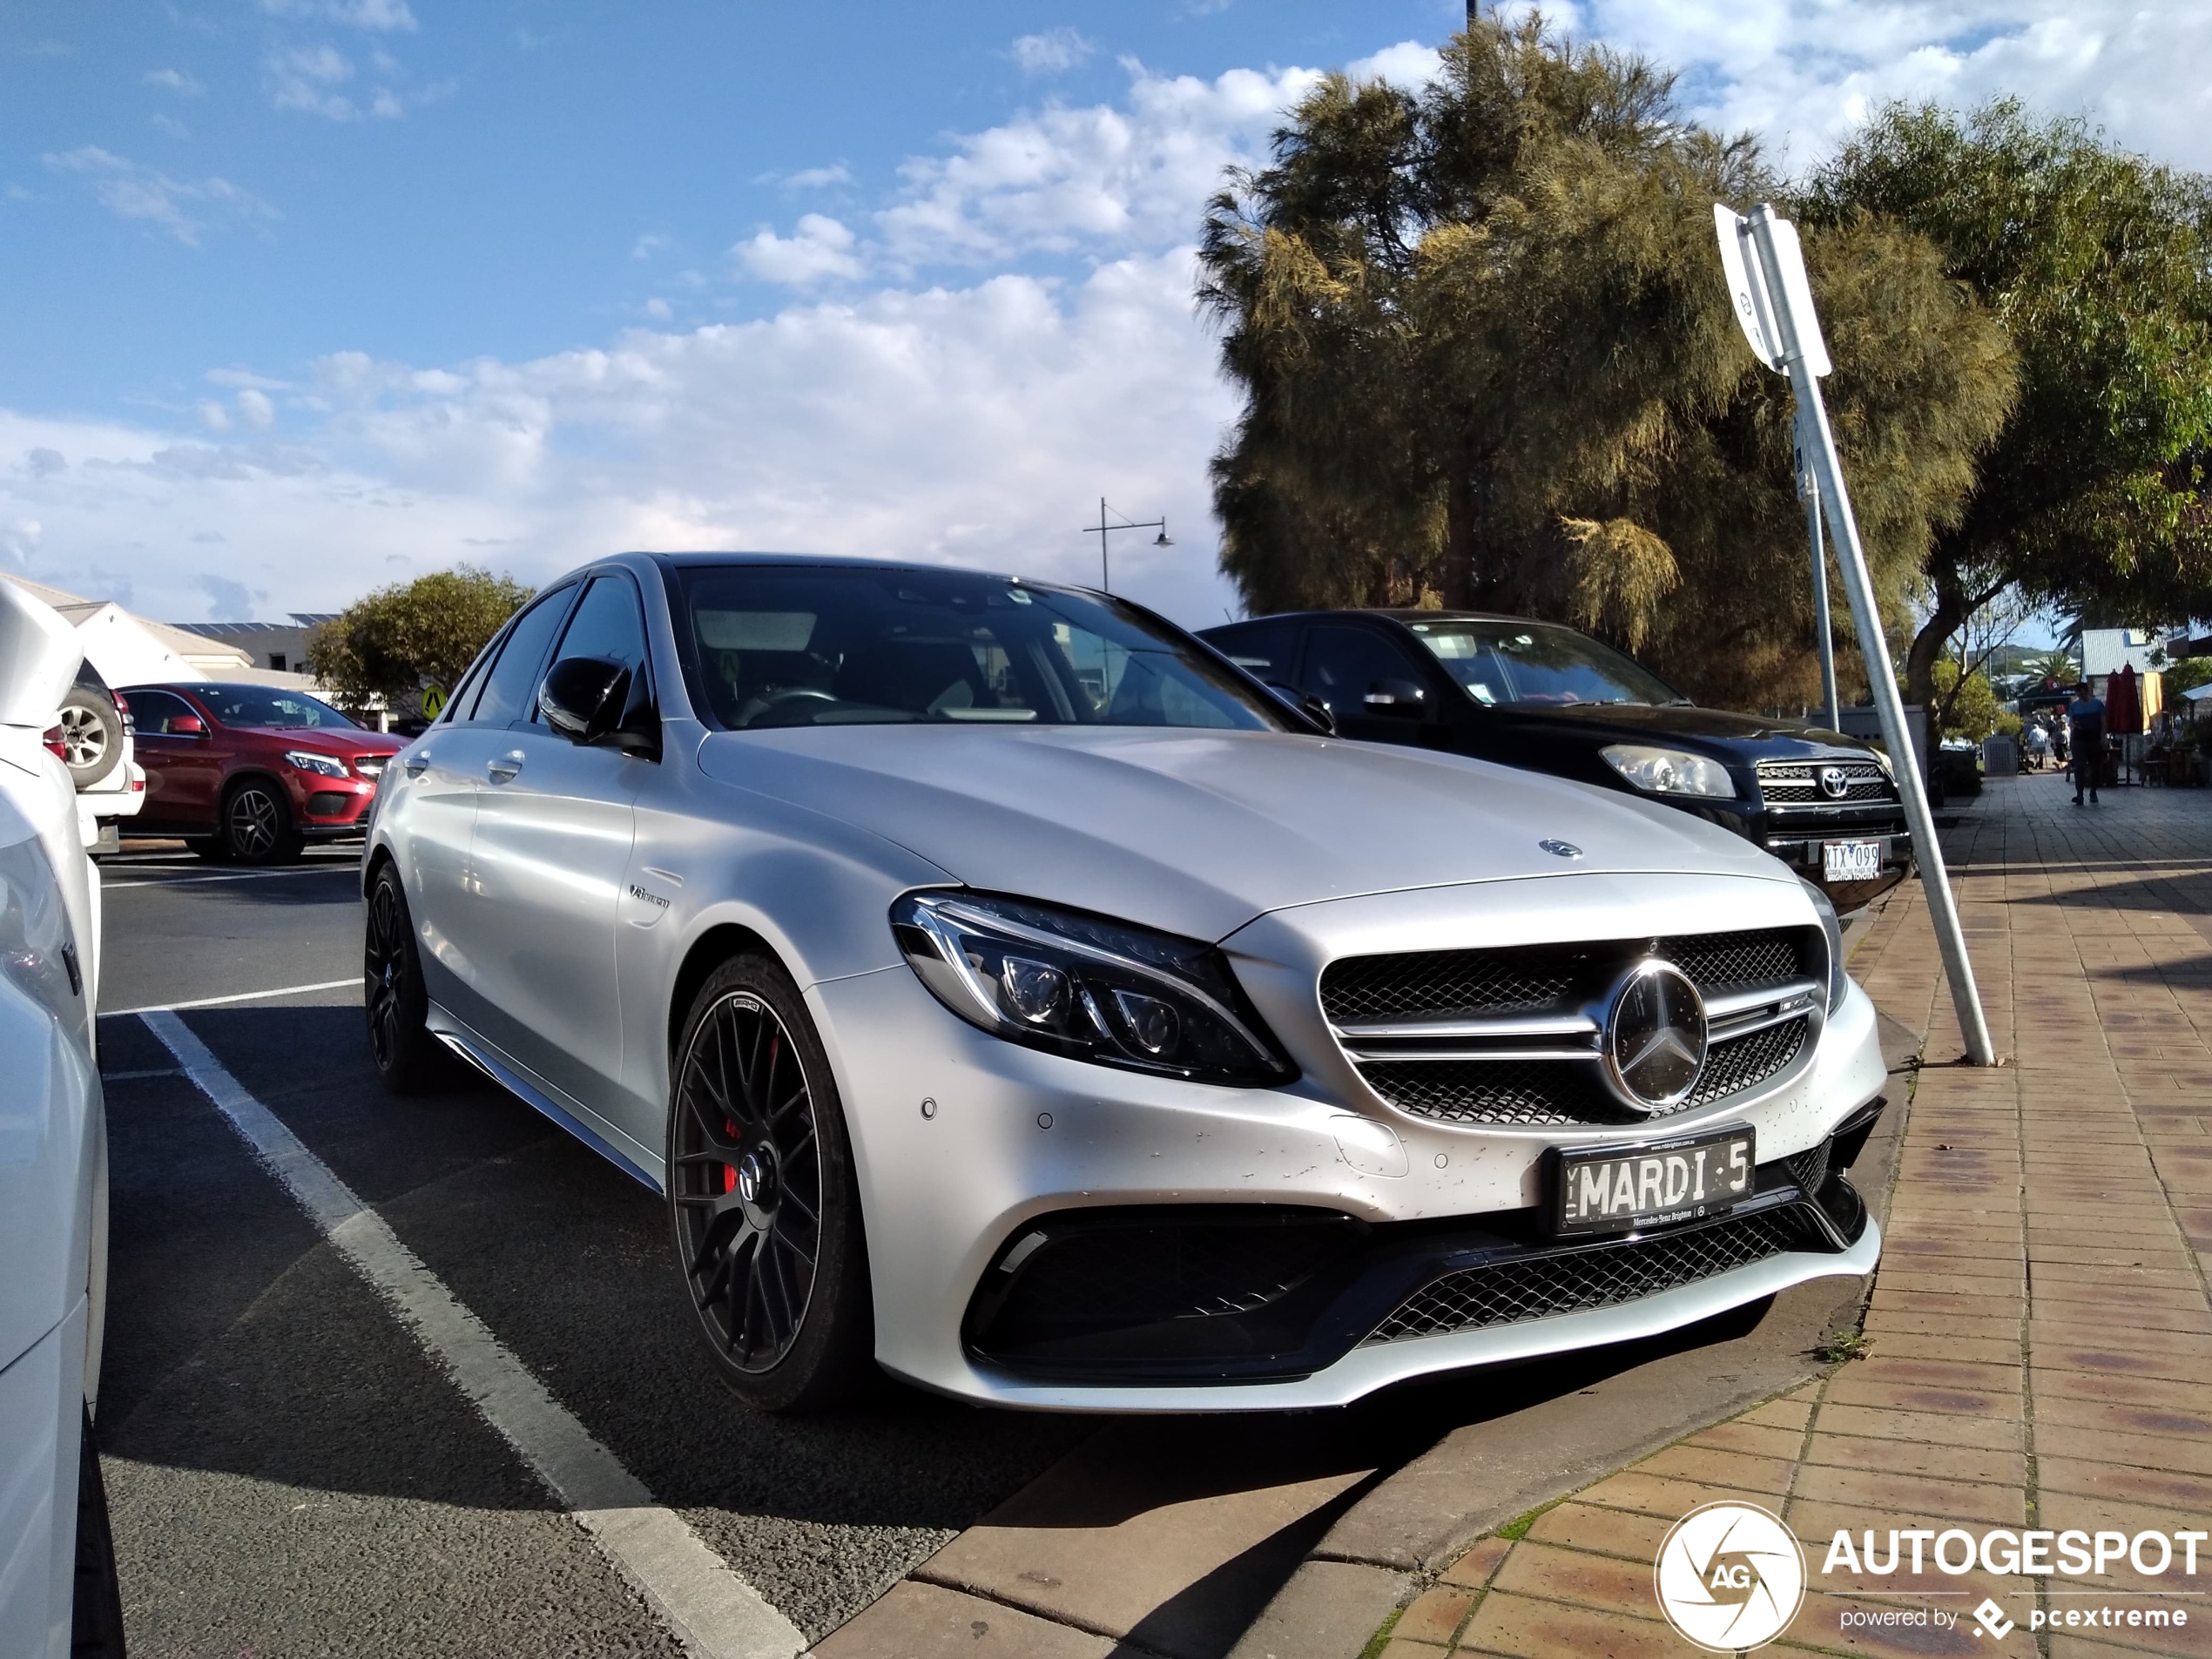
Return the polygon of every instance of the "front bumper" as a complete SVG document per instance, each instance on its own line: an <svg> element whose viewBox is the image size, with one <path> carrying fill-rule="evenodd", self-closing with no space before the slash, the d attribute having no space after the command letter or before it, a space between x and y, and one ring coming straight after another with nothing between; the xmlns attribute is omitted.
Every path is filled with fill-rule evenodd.
<svg viewBox="0 0 2212 1659"><path fill-rule="evenodd" d="M378 788L377 783L352 777L335 779L315 775L289 779L295 824L305 840L327 841L365 835Z"/></svg>
<svg viewBox="0 0 2212 1659"><path fill-rule="evenodd" d="M1231 1089L1117 1071L1026 1049L980 1033L949 1015L903 966L816 984L807 993L832 1062L853 1143L869 1244L880 1363L911 1382L962 1398L1031 1408L1104 1411L1211 1411L1335 1406L1410 1377L1628 1339L1686 1325L1814 1278L1870 1272L1880 1248L1873 1224L1777 1251L1618 1302L1399 1339L1368 1339L1398 1305L1430 1281L1518 1255L1530 1259L1527 1212L1541 1201L1543 1153L1552 1144L1620 1140L1620 1130L1471 1128L1399 1114L1300 1055L1305 1075L1285 1090ZM1325 1319L1328 1339L1307 1344L1295 1374L1266 1376L1248 1366L1136 1366L1049 1376L1030 1359L995 1352L979 1298L1024 1229L1084 1211L1156 1210L1198 1214L1221 1205L1296 1208L1345 1218L1378 1244L1362 1259L1359 1291ZM1716 1121L1746 1121L1757 1129L1763 1168L1819 1149L1884 1087L1872 1005L1855 986L1826 1025L1812 1062L1770 1092L1654 1127L1654 1139ZM1686 879L1677 901L1686 912L1711 900ZM1588 902L1601 909L1613 895L1594 887ZM1830 1193L1841 1211L1857 1211L1856 1201ZM1430 903L1401 894L1379 903Z"/></svg>
<svg viewBox="0 0 2212 1659"><path fill-rule="evenodd" d="M1769 835L1764 843L1767 851L1825 892L1840 914L1857 909L1898 885L1912 872L1913 855L1910 834L1896 830L1865 831L1839 828L1821 834L1796 828ZM1831 882L1825 879L1824 846L1826 842L1842 840L1876 840L1881 844L1881 873L1871 880Z"/></svg>

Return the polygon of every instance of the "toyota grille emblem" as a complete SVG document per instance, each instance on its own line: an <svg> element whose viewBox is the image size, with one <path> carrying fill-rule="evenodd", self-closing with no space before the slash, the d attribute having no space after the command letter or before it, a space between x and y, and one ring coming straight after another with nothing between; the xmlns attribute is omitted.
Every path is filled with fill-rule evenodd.
<svg viewBox="0 0 2212 1659"><path fill-rule="evenodd" d="M1674 1106L1688 1096L1701 1075L1707 1051L1707 1023L1702 999L1695 985L1673 964L1654 959L1642 961L1623 978L1613 996L1606 1020L1603 1054L1608 1078L1622 1102L1634 1109L1651 1114Z"/></svg>
<svg viewBox="0 0 2212 1659"><path fill-rule="evenodd" d="M1832 800L1844 799L1849 791L1849 777L1841 765L1830 765L1821 767L1818 775L1818 786L1823 796Z"/></svg>

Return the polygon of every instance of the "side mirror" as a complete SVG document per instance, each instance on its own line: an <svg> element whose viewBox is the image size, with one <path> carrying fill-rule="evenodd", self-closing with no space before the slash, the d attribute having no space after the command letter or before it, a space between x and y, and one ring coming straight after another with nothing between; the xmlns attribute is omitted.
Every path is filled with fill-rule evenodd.
<svg viewBox="0 0 2212 1659"><path fill-rule="evenodd" d="M1326 735L1335 735L1337 729L1333 714L1326 704L1310 693L1302 693L1296 688L1282 682L1264 682L1269 690L1307 718L1320 727Z"/></svg>
<svg viewBox="0 0 2212 1659"><path fill-rule="evenodd" d="M193 715L172 717L166 723L165 731L166 735L204 737L206 733L206 725L200 717Z"/></svg>
<svg viewBox="0 0 2212 1659"><path fill-rule="evenodd" d="M1372 682L1362 701L1370 711L1397 716L1418 715L1426 711L1426 691L1413 681L1401 679L1383 679Z"/></svg>
<svg viewBox="0 0 2212 1659"><path fill-rule="evenodd" d="M547 675L538 692L538 707L550 730L575 744L590 745L608 743L627 753L658 757L659 724L644 678L619 661L601 658L571 658L557 662Z"/></svg>

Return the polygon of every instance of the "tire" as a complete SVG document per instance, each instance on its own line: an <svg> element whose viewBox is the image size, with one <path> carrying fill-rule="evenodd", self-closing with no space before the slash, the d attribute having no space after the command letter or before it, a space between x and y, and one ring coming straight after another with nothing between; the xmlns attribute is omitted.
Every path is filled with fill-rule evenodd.
<svg viewBox="0 0 2212 1659"><path fill-rule="evenodd" d="M428 1001L411 916L396 867L386 861L372 878L364 915L364 1003L371 1053L381 1082L390 1094L407 1096L425 1092L447 1081L452 1073L445 1049L427 1027Z"/></svg>
<svg viewBox="0 0 2212 1659"><path fill-rule="evenodd" d="M217 835L231 860L247 865L269 865L295 860L303 844L281 786L268 779L253 776L232 786L224 796Z"/></svg>
<svg viewBox="0 0 2212 1659"><path fill-rule="evenodd" d="M101 1470L88 1412L81 1432L71 1649L71 1659L125 1659L125 1643L116 1560Z"/></svg>
<svg viewBox="0 0 2212 1659"><path fill-rule="evenodd" d="M212 862L226 862L229 856L226 842L220 835L209 837L185 837L185 845L190 851L200 859Z"/></svg>
<svg viewBox="0 0 2212 1659"><path fill-rule="evenodd" d="M860 1200L845 1123L823 1049L795 985L772 958L748 954L718 968L696 997L676 1053L668 1130L668 1208L679 1271L719 1376L739 1397L763 1411L813 1411L853 1397L874 1380L872 1301Z"/></svg>
<svg viewBox="0 0 2212 1659"><path fill-rule="evenodd" d="M73 784L80 790L96 784L117 765L122 752L124 726L111 698L98 691L81 686L71 689L62 700L58 722L64 738L65 763Z"/></svg>

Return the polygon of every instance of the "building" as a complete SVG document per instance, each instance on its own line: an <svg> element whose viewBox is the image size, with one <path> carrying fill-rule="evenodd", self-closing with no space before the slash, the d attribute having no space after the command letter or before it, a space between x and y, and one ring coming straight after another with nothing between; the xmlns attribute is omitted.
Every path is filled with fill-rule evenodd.
<svg viewBox="0 0 2212 1659"><path fill-rule="evenodd" d="M260 668L280 672L305 673L307 638L318 625L334 619L339 613L290 613L290 622L238 622L175 623L173 628L237 650Z"/></svg>
<svg viewBox="0 0 2212 1659"><path fill-rule="evenodd" d="M2187 630L2170 631L2135 628L2083 628L2075 630L2082 676L2101 690L2104 678L2124 666L2132 667L2139 676L2161 670L2168 659L2190 654Z"/></svg>
<svg viewBox="0 0 2212 1659"><path fill-rule="evenodd" d="M110 687L173 681L246 681L313 691L314 682L301 673L270 670L252 653L219 639L138 617L111 601L91 599L10 574L0 574L58 612L77 629L85 656Z"/></svg>

